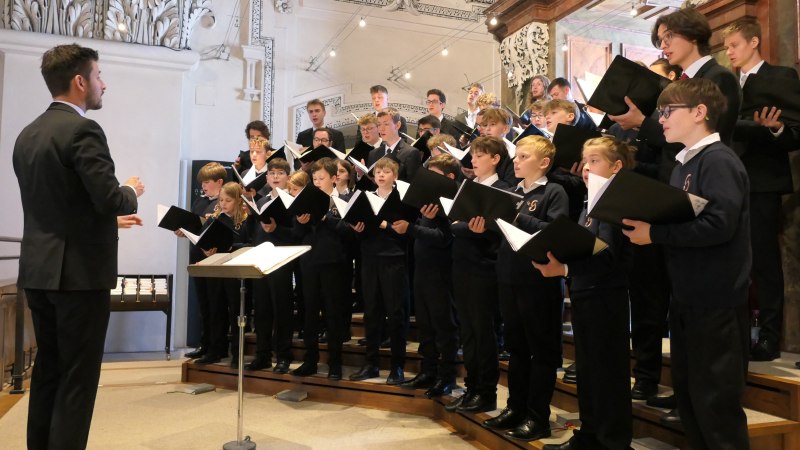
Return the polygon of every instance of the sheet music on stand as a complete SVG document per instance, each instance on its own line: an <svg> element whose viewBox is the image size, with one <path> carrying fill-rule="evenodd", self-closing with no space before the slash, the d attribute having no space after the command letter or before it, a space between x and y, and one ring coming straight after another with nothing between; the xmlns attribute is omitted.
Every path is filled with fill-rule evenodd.
<svg viewBox="0 0 800 450"><path fill-rule="evenodd" d="M237 440L229 442L223 445L223 450L255 450L256 444L248 436L243 438L243 408L244 328L246 323L245 310L245 279L264 277L294 260L310 250L312 246L275 246L268 241L258 246L242 248L232 253L217 253L195 264L189 265L187 269L190 275L195 277L234 278L240 280L240 312L237 323L239 328L238 383L238 405Z"/></svg>

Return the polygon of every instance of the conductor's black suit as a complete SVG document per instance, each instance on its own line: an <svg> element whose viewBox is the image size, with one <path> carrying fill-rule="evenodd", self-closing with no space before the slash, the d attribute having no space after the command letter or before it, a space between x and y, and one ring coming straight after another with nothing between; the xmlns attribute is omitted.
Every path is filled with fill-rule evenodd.
<svg viewBox="0 0 800 450"><path fill-rule="evenodd" d="M74 106L55 101L49 108L22 131L16 142L13 153L13 167L19 183L24 217L24 227L19 266L18 287L24 288L32 314L38 349L32 376L28 422L28 449L62 449L85 448L98 384L109 313L110 290L116 285L118 236L116 216L135 212L137 207L136 191L132 187L119 185L103 130L95 121L85 118Z"/></svg>

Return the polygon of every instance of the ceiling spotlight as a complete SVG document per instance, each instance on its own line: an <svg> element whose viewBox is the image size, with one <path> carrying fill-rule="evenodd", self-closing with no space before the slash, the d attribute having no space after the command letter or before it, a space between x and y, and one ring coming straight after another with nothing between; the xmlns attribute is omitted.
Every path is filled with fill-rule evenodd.
<svg viewBox="0 0 800 450"><path fill-rule="evenodd" d="M364 18L362 17L359 21L358 23L359 27L363 27L362 28L366 26L366 22Z"/></svg>
<svg viewBox="0 0 800 450"><path fill-rule="evenodd" d="M631 17L633 17L637 16L638 12L636 8L636 4L634 3L631 8L630 12L629 12Z"/></svg>
<svg viewBox="0 0 800 450"><path fill-rule="evenodd" d="M331 57L335 57L336 56L336 52L335 49L331 49L329 53L330 58Z"/></svg>
<svg viewBox="0 0 800 450"><path fill-rule="evenodd" d="M489 24L492 26L496 26L498 22L496 16L494 16L490 19Z"/></svg>
<svg viewBox="0 0 800 450"><path fill-rule="evenodd" d="M562 51L567 52L569 49L569 47L566 41L566 39L561 47Z"/></svg>
<svg viewBox="0 0 800 450"><path fill-rule="evenodd" d="M411 74L410 72L406 72L404 75L404 78L407 80L411 78Z"/></svg>
<svg viewBox="0 0 800 450"><path fill-rule="evenodd" d="M118 31L124 33L128 31L128 29L125 23L118 23L117 27Z"/></svg>
<svg viewBox="0 0 800 450"><path fill-rule="evenodd" d="M446 47L442 50L441 54L444 56L448 56L449 52L447 48Z"/></svg>

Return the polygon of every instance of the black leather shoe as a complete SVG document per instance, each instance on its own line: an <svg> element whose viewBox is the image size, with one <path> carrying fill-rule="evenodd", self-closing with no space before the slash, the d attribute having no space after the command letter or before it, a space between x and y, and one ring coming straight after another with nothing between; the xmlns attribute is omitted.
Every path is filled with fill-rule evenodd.
<svg viewBox="0 0 800 450"><path fill-rule="evenodd" d="M482 394L476 394L459 405L456 410L459 412L470 412L474 413L492 411L496 409L496 395L491 396Z"/></svg>
<svg viewBox="0 0 800 450"><path fill-rule="evenodd" d="M551 433L549 424L538 424L530 418L526 418L522 424L515 428L504 433L507 436L516 439L528 441L537 440L550 437Z"/></svg>
<svg viewBox="0 0 800 450"><path fill-rule="evenodd" d="M276 364L273 370L274 373L283 374L285 374L289 372L290 368L290 361L286 360L281 360L279 359Z"/></svg>
<svg viewBox="0 0 800 450"><path fill-rule="evenodd" d="M327 331L325 330L324 330L320 332L318 336L318 343L327 343L328 339Z"/></svg>
<svg viewBox="0 0 800 450"><path fill-rule="evenodd" d="M386 339L380 343L380 348L387 349L391 347L391 342L388 338Z"/></svg>
<svg viewBox="0 0 800 450"><path fill-rule="evenodd" d="M661 423L666 425L677 426L681 426L681 419L679 414L678 409L673 409L665 415L660 418Z"/></svg>
<svg viewBox="0 0 800 450"><path fill-rule="evenodd" d="M372 378L375 378L379 376L379 368L368 364L363 366L359 371L355 373L350 375L349 379L352 381L361 381Z"/></svg>
<svg viewBox="0 0 800 450"><path fill-rule="evenodd" d="M307 363L309 362L304 362L301 366L290 372L294 376L298 376L302 377L309 376L316 374L318 370L317 364Z"/></svg>
<svg viewBox="0 0 800 450"><path fill-rule="evenodd" d="M648 398L646 404L652 407L666 409L673 409L677 408L677 403L674 394L667 396L655 396Z"/></svg>
<svg viewBox="0 0 800 450"><path fill-rule="evenodd" d="M395 367L390 370L389 376L387 377L386 384L391 385L399 385L405 382L403 368L399 367Z"/></svg>
<svg viewBox="0 0 800 450"><path fill-rule="evenodd" d="M360 346L366 346L367 342L367 339L365 338L360 338L359 340L358 338L357 344Z"/></svg>
<svg viewBox="0 0 800 450"><path fill-rule="evenodd" d="M565 368L564 367L564 372L567 374L573 374L577 373L576 363L573 363L571 364Z"/></svg>
<svg viewBox="0 0 800 450"><path fill-rule="evenodd" d="M750 361L772 361L780 357L780 351L778 343L769 338L760 339L755 346L751 349L750 356Z"/></svg>
<svg viewBox="0 0 800 450"><path fill-rule="evenodd" d="M795 363L795 366L800 369L800 361L799 361Z"/></svg>
<svg viewBox="0 0 800 450"><path fill-rule="evenodd" d="M206 355L194 361L197 364L211 364L220 362L222 358L220 356L213 354L207 353Z"/></svg>
<svg viewBox="0 0 800 450"><path fill-rule="evenodd" d="M413 378L401 384L401 387L408 389L427 389L433 387L436 383L436 377L432 375L425 373L420 373Z"/></svg>
<svg viewBox="0 0 800 450"><path fill-rule="evenodd" d="M582 445L580 441L572 437L571 439L561 444L546 444L543 446L543 450L589 450L592 448Z"/></svg>
<svg viewBox="0 0 800 450"><path fill-rule="evenodd" d="M327 377L330 381L331 380L337 381L342 379L342 371L341 366L330 366L329 369Z"/></svg>
<svg viewBox="0 0 800 450"><path fill-rule="evenodd" d="M456 411L459 406L463 403L469 400L473 395L473 394L469 392L465 392L462 396L452 401L446 405L444 407L446 411L451 412Z"/></svg>
<svg viewBox="0 0 800 450"><path fill-rule="evenodd" d="M498 360L501 361L509 361L510 359L510 353L506 351L501 351L498 355Z"/></svg>
<svg viewBox="0 0 800 450"><path fill-rule="evenodd" d="M573 373L565 373L562 379L563 382L567 384L577 384L577 375Z"/></svg>
<svg viewBox="0 0 800 450"><path fill-rule="evenodd" d="M229 364L230 368L234 369L238 369L239 365L239 360L237 356L233 356L235 357L232 357Z"/></svg>
<svg viewBox="0 0 800 450"><path fill-rule="evenodd" d="M193 359L200 358L206 355L207 351L206 347L200 346L194 350L185 354L185 357Z"/></svg>
<svg viewBox="0 0 800 450"><path fill-rule="evenodd" d="M439 397L443 395L449 395L456 386L456 383L452 381L445 381L440 379L429 389L423 394L428 398L432 398Z"/></svg>
<svg viewBox="0 0 800 450"><path fill-rule="evenodd" d="M253 371L254 370L260 370L272 368L272 364L270 359L266 357L257 357L252 361L244 366L245 370Z"/></svg>
<svg viewBox="0 0 800 450"><path fill-rule="evenodd" d="M651 397L656 395L658 391L658 384L648 380L637 380L634 385L631 391L631 397L636 400L646 400Z"/></svg>
<svg viewBox="0 0 800 450"><path fill-rule="evenodd" d="M499 430L505 430L515 428L519 426L525 422L526 418L525 412L515 411L507 407L505 407L498 416L484 421L482 427Z"/></svg>

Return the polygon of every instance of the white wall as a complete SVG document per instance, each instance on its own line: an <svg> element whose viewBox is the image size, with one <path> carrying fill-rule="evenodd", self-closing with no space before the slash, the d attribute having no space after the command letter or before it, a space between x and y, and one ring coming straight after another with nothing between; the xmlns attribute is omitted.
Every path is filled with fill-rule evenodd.
<svg viewBox="0 0 800 450"><path fill-rule="evenodd" d="M196 28L190 41L191 51L177 52L160 48L0 30L0 162L0 185L4 193L0 205L6 216L0 222L0 236L22 236L22 217L16 181L10 163L13 144L19 131L46 108L50 99L38 70L42 52L57 44L75 42L100 50L100 63L107 86L103 109L88 114L105 129L120 181L132 175L142 176L147 193L140 199L140 213L146 226L120 232L120 273L174 273L176 278L173 342L177 348L185 345L187 304L186 295L187 245L155 226L156 203L185 205L186 195L180 176L181 161L196 159L231 160L246 144L243 129L247 122L261 118L261 104L242 98L246 65L240 47L248 42L248 2L243 0L217 0L213 5L216 23L212 28ZM455 114L457 106L464 106L465 72L472 81L499 71L498 45L480 23L385 11L364 6L354 20L366 15L368 27L355 30L345 42L337 42L337 58L326 61L317 73L304 71L308 61L347 22L359 6L330 0L295 1L293 14L276 15L269 0L262 3L262 37L274 37L275 89L273 93L273 142L294 138L293 110L312 98L341 96L344 104L369 102L369 86L379 83L389 87L391 102L423 106L426 90L435 86L448 95L447 113ZM163 349L164 317L162 313L113 313L106 351L142 351ZM449 57L437 55L414 69L410 82L392 83L386 79L392 66L399 65L449 35ZM224 43L232 50L229 60L208 57L210 49ZM16 262L0 262L0 279L16 277ZM18 246L0 244L0 255L18 253ZM499 78L495 77L484 83L488 90L499 91ZM466 8L462 0L441 0L450 7ZM346 117L350 115L329 109L329 116Z"/></svg>

